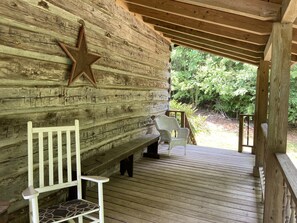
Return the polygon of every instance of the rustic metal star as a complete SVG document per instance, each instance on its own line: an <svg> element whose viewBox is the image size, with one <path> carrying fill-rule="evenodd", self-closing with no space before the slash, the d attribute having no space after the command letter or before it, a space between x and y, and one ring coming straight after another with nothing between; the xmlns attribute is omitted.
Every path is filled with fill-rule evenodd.
<svg viewBox="0 0 297 223"><path fill-rule="evenodd" d="M70 77L68 82L68 86L72 84L75 80L81 76L82 76L86 77L96 88L96 81L93 73L91 67L91 65L97 61L100 57L99 55L91 53L88 52L85 33L84 28L84 26L81 26L78 38L78 42L77 47L74 47L68 46L60 42L58 42L59 44L65 52L70 58L73 62Z"/></svg>

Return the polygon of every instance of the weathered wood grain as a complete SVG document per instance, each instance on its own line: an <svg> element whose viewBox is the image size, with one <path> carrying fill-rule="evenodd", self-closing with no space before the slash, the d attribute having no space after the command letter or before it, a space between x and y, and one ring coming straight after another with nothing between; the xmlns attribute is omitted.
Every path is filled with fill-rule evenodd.
<svg viewBox="0 0 297 223"><path fill-rule="evenodd" d="M74 1L4 0L0 2L0 182L0 198L11 202L9 211L10 215L9 222L15 223L26 222L27 202L21 197L21 193L27 186L27 130L26 125L27 121L32 120L34 126L48 126L67 125L73 123L73 119L79 119L81 124L80 132L82 157L84 159L97 153L101 153L120 143L145 134L154 132L151 116L165 113L168 108L169 69L170 43L156 32L137 19L129 12L113 1L107 0ZM71 87L67 87L71 61L57 44L57 40L72 46L76 45L79 27L85 23L88 49L103 56L92 67L97 83L96 89L81 77ZM41 204L53 201L52 197L40 199ZM62 192L57 197L64 198L66 193Z"/></svg>
<svg viewBox="0 0 297 223"><path fill-rule="evenodd" d="M166 148L166 146L160 146L159 151L161 158L160 160L143 159L136 163L134 167L134 174L133 178L122 177L118 174L114 174L108 183L104 185L105 204L107 204L108 210L112 211L113 215L106 215L105 219L113 218L118 220L131 218L133 220L127 222L140 222L144 220L161 223L166 222L175 222L174 217L178 219L177 222L210 222L214 223L221 222L247 222L251 223L262 222L263 210L263 205L260 200L260 185L259 180L251 175L251 171L254 161L254 157L249 154L240 154L235 151L231 151L219 149L193 146L188 146L189 153L184 157L181 149L175 150L174 154L168 158ZM89 198L96 199L95 187L91 187L87 194Z"/></svg>
<svg viewBox="0 0 297 223"><path fill-rule="evenodd" d="M42 10L42 15L40 12L40 7L34 7L28 3L21 0L15 1L8 8L6 3L2 7L2 2L12 2L9 0L3 0L0 5L0 12L2 15L15 20L19 22L23 22L23 26L31 25L40 27L44 29L49 29L53 31L54 36L48 36L47 39L50 38L48 42L44 38L44 44L56 45L57 50L59 48L57 41L62 35L66 44L72 45L76 45L76 40L78 35L78 31L81 24L80 22L83 18L74 15L64 10L57 10L58 15L47 10ZM86 26L87 39L90 43L89 49L99 53L98 50L98 46L115 54L119 52L127 58L136 60L140 57L144 58L144 61L157 61L163 55L153 58L150 53L146 53L146 51L132 42L131 43L125 38L121 38L117 36L113 37L107 28L107 24L113 24L111 18L102 18L102 13L100 19L96 19L94 13L86 12L92 15L98 26L91 25L90 29L87 23ZM10 40L16 43L15 47L19 47L22 42L21 38L20 40ZM100 33L97 32L97 27L99 26L104 28L102 28ZM92 44L97 44L97 49L92 48ZM76 11L82 13L80 6ZM118 27L110 27L111 30L118 29ZM124 30L121 35L126 34ZM43 34L36 33L36 36ZM42 50L48 50L48 47L47 47ZM74 3L69 3L68 7ZM63 54L65 54L61 51L57 51ZM132 33L128 33L130 37ZM164 56L168 56L167 52ZM146 44L147 40L143 43ZM36 32L35 30L30 32ZM35 41L31 42L35 44Z"/></svg>
<svg viewBox="0 0 297 223"><path fill-rule="evenodd" d="M5 86L9 83L14 83L14 85L20 85L14 82L21 80L24 86L26 80L30 82L26 85L32 85L32 81L36 81L35 85L62 85L66 87L68 78L70 71L70 67L65 60L61 56L61 61L65 62L65 65L51 61L42 61L26 58L3 55L4 56L0 56L0 79L2 80L0 84ZM142 82L144 77L149 82L153 82L156 88L168 88L168 83L166 83L168 72L165 68L162 70L157 70L149 68L145 66L134 69L133 65L129 64L123 66L129 66L127 71L123 70L126 68L113 68L95 65L93 68L94 73L98 86L102 87L118 85L124 87L129 86L131 82L134 83L134 87L139 87L138 84L146 85ZM77 83L88 85L88 82L80 81L83 78L80 78ZM117 61L109 61L110 63L117 64ZM118 66L126 63L123 60ZM134 71L139 71L143 74L139 74ZM141 79L141 81L137 81L137 79ZM74 85L78 85L75 82Z"/></svg>

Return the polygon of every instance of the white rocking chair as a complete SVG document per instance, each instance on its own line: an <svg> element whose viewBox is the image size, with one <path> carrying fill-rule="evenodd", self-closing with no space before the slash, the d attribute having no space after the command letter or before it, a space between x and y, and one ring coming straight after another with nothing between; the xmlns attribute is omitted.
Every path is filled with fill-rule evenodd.
<svg viewBox="0 0 297 223"><path fill-rule="evenodd" d="M186 155L186 147L189 134L189 129L187 128L181 128L178 123L176 119L173 117L169 117L164 115L160 115L162 116L159 116L154 119L154 123L156 127L160 134L160 138L159 143L164 142L169 144L168 149L168 155L170 156L171 151L173 147L178 146L184 146L184 155ZM176 135L172 133L175 131Z"/></svg>
<svg viewBox="0 0 297 223"><path fill-rule="evenodd" d="M28 188L22 194L24 198L29 200L29 208L30 222L37 223L42 222L46 223L72 221L77 218L79 223L82 223L85 217L95 223L104 223L103 194L103 183L108 182L108 178L96 176L81 176L80 153L79 121L75 120L75 126L45 127L33 128L31 120L28 123ZM77 199L61 203L52 207L40 209L38 206L38 197L40 193L66 188L77 186ZM82 180L86 180L98 183L98 204L93 203L82 199ZM76 160L76 181L72 177L72 158ZM37 174L39 171L39 177Z"/></svg>

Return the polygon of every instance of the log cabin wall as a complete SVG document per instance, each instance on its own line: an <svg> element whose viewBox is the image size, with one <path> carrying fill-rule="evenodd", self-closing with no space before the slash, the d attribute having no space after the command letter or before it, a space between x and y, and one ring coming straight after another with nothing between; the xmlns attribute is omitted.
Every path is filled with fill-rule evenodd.
<svg viewBox="0 0 297 223"><path fill-rule="evenodd" d="M0 0L0 7L0 156L0 200L10 200L10 222L27 222L21 217L26 211L25 207L28 203L21 198L21 191L27 187L27 150L26 125L27 121L32 120L34 126L53 126L74 124L74 119L80 119L81 143L81 150L83 159L96 153L109 149L123 141L152 131L151 115L163 114L168 107L168 89L170 46L169 42L137 19L114 0L65 0L61 1L51 0ZM71 46L76 46L79 29L84 22L88 48L92 52L102 56L92 67L97 83L96 89L85 79L81 78L67 88L71 67L71 62L56 41L60 41ZM50 202L50 197L43 201Z"/></svg>

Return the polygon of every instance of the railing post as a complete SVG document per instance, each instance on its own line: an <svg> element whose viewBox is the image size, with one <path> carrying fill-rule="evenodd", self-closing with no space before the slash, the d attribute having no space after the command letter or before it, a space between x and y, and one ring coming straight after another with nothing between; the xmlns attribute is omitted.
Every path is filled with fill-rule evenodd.
<svg viewBox="0 0 297 223"><path fill-rule="evenodd" d="M264 160L265 142L265 138L263 133L261 130L261 124L267 122L267 118L268 96L268 90L269 68L269 63L270 62L261 60L260 63L258 70L256 88L256 99L255 112L254 135L254 140L255 156L256 154L255 161L255 165L253 171L254 176L259 177L259 169L260 167L264 167Z"/></svg>
<svg viewBox="0 0 297 223"><path fill-rule="evenodd" d="M181 111L181 127L184 128L185 126L185 112L183 111Z"/></svg>
<svg viewBox="0 0 297 223"><path fill-rule="evenodd" d="M240 154L243 150L243 146L242 148L243 142L243 115L240 115L239 118L239 133L238 148L238 152L240 152Z"/></svg>

